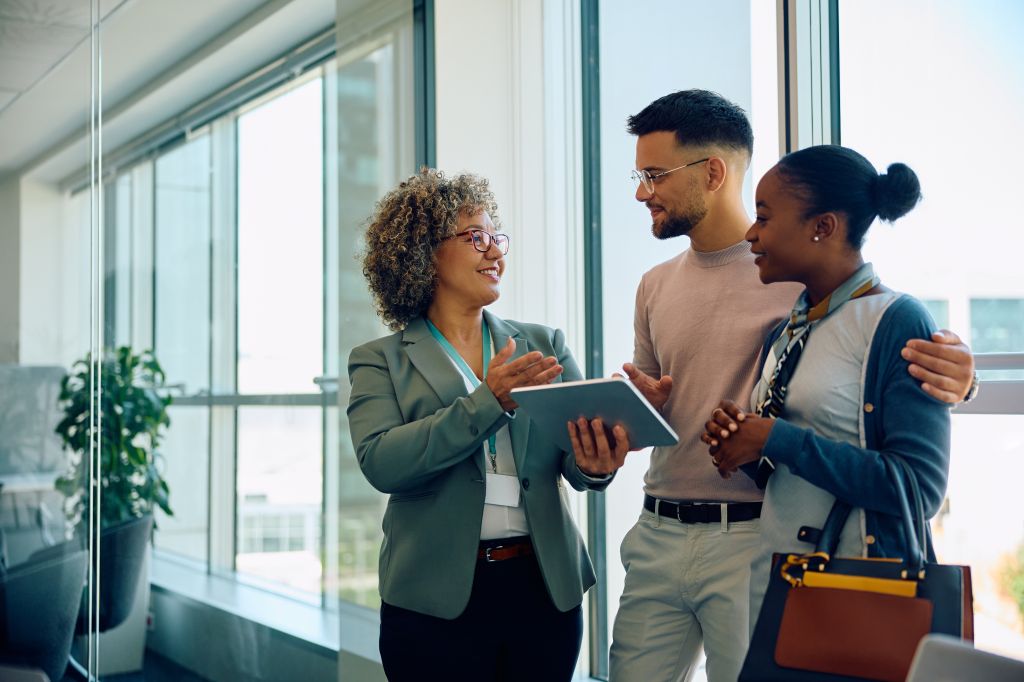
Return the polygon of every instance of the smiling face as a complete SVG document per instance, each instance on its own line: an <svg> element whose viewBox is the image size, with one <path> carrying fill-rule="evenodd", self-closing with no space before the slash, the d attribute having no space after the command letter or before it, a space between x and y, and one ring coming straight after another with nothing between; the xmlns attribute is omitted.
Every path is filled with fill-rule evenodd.
<svg viewBox="0 0 1024 682"><path fill-rule="evenodd" d="M806 282L809 275L820 265L823 243L813 241L817 231L818 216L806 216L807 205L800 197L787 189L777 167L773 167L759 182L756 191L756 219L744 237L751 245L751 251L757 255L755 262L758 268L761 281L765 283L784 281Z"/></svg>
<svg viewBox="0 0 1024 682"><path fill-rule="evenodd" d="M696 164L656 178L653 182L653 191L649 192L642 183L638 184L635 198L646 205L651 214L653 235L660 240L688 234L706 215L708 211L700 182L704 168L703 164ZM636 170L645 170L654 175L694 162L701 158L698 152L686 149L678 144L674 133L670 131L658 131L637 137L636 152Z"/></svg>
<svg viewBox="0 0 1024 682"><path fill-rule="evenodd" d="M437 276L434 301L443 301L466 307L479 308L495 302L500 297L500 282L505 266L504 256L493 241L485 253L475 249L472 234L462 234L444 241L434 253ZM455 232L462 233L468 230L479 229L494 235L495 227L487 211L469 213L464 211L459 214Z"/></svg>

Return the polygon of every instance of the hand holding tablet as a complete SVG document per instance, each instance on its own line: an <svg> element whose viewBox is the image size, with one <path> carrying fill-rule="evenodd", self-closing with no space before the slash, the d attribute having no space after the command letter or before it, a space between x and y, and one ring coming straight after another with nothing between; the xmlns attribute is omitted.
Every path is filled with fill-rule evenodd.
<svg viewBox="0 0 1024 682"><path fill-rule="evenodd" d="M599 417L608 428L619 425L626 431L631 449L662 445L675 445L678 441L678 436L631 382L621 377L612 377L512 389L511 396L538 428L567 451L573 451L567 428L567 422L576 422L581 416L589 421Z"/></svg>

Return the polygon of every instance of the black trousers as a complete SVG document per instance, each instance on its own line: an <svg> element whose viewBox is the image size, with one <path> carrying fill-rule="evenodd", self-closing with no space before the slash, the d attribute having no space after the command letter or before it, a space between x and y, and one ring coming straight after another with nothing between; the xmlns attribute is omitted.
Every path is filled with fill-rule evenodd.
<svg viewBox="0 0 1024 682"><path fill-rule="evenodd" d="M428 680L494 682L564 682L572 679L580 649L583 629L581 606L562 613L556 608L549 597L534 556L489 563L478 560L470 600L464 612L452 621L382 603L381 611L380 651L384 669L389 682L421 682Z"/></svg>

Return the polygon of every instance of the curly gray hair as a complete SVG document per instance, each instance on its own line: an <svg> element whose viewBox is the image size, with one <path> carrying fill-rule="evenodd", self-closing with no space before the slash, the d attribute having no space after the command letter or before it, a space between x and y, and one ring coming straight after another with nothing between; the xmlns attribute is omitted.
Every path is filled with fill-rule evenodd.
<svg viewBox="0 0 1024 682"><path fill-rule="evenodd" d="M394 331L402 330L415 318L425 313L433 298L437 277L434 253L444 240L454 235L460 214L487 211L497 227L497 206L487 180L471 174L461 174L449 179L436 169L423 168L380 199L370 219L366 234L366 246L362 258L362 270L373 296L376 309L383 321Z"/></svg>

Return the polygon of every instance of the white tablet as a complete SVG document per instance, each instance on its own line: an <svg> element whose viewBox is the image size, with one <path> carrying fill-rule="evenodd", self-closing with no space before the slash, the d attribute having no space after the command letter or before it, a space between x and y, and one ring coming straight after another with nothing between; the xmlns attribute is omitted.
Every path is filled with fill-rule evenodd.
<svg viewBox="0 0 1024 682"><path fill-rule="evenodd" d="M583 417L590 419L599 417L609 426L620 424L627 432L631 448L671 445L679 443L677 434L628 379L612 377L513 389L510 396L538 428L568 452L572 450L567 431L567 422Z"/></svg>

